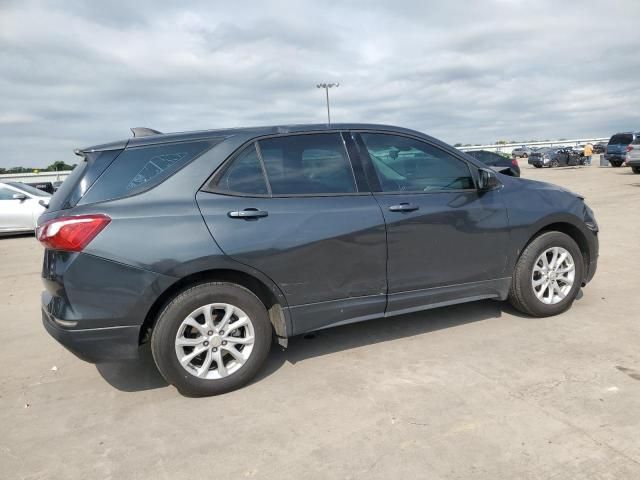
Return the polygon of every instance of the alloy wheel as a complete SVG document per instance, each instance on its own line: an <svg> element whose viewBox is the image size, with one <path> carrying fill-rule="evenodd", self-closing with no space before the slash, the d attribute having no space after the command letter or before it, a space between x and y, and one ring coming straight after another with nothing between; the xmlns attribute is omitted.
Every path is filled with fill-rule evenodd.
<svg viewBox="0 0 640 480"><path fill-rule="evenodd" d="M550 305L556 304L564 300L571 290L574 283L576 270L574 260L569 251L561 247L551 247L543 252L537 259L534 264L531 278L533 291L538 299L543 303Z"/></svg>
<svg viewBox="0 0 640 480"><path fill-rule="evenodd" d="M200 307L189 314L182 322L177 332L175 340L175 352L179 363L189 373L199 378L210 380L224 378L237 372L248 360L253 350L255 339L254 327L248 315L238 307L225 303L214 303Z"/></svg>

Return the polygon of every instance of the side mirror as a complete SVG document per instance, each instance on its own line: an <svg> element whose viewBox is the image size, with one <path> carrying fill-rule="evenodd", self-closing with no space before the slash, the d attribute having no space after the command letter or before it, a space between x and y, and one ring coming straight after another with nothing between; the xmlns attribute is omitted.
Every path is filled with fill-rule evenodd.
<svg viewBox="0 0 640 480"><path fill-rule="evenodd" d="M28 198L27 195L26 195L22 193L14 193L12 197L14 199L22 201L26 200Z"/></svg>
<svg viewBox="0 0 640 480"><path fill-rule="evenodd" d="M487 191L492 190L498 188L501 184L497 177L496 173L492 170L480 168L478 171L478 191Z"/></svg>

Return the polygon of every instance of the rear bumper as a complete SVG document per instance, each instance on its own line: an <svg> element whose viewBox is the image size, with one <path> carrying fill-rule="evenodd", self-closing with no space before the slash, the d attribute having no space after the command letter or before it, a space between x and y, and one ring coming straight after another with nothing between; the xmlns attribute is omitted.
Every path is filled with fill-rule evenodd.
<svg viewBox="0 0 640 480"><path fill-rule="evenodd" d="M100 363L121 360L134 359L138 357L138 342L140 326L127 326L85 329L72 329L63 327L57 323L53 317L43 308L42 313L42 321L47 332L61 344L80 359L92 363Z"/></svg>
<svg viewBox="0 0 640 480"><path fill-rule="evenodd" d="M637 159L633 158L635 159L629 159L626 164L632 167L640 167L640 159Z"/></svg>
<svg viewBox="0 0 640 480"><path fill-rule="evenodd" d="M625 162L627 159L626 153L625 155L615 154L611 154L605 153L604 155L604 159L610 162L612 161L617 162Z"/></svg>
<svg viewBox="0 0 640 480"><path fill-rule="evenodd" d="M158 298L176 279L83 253L74 253L46 250L43 265L43 281L45 288L41 298L43 322L48 333L81 359L94 363L136 358L141 328L151 307Z"/></svg>

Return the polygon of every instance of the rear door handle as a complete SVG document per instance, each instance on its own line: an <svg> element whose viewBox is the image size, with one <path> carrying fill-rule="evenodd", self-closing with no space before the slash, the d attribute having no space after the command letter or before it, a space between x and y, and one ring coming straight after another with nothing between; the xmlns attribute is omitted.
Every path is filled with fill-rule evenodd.
<svg viewBox="0 0 640 480"><path fill-rule="evenodd" d="M419 209L419 206L415 204L405 203L401 203L397 205L393 205L389 207L389 210L393 212L408 212L415 211Z"/></svg>
<svg viewBox="0 0 640 480"><path fill-rule="evenodd" d="M241 211L231 211L227 213L230 218L253 219L261 218L268 216L268 212L259 210L255 208L247 208Z"/></svg>

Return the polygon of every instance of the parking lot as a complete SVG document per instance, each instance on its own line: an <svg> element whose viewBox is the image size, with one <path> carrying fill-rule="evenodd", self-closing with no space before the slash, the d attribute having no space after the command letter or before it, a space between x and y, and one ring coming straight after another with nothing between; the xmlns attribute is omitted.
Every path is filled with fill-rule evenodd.
<svg viewBox="0 0 640 480"><path fill-rule="evenodd" d="M139 362L95 366L78 360L49 337L41 325L39 306L41 247L32 236L0 238L0 365L0 479L276 478L356 478L593 479L640 478L640 277L640 175L633 175L629 168L599 168L596 154L592 166L534 170L521 159L522 177L553 182L585 195L601 227L599 271L568 313L540 320L524 317L505 304L486 301L341 327L291 339L286 352L274 347L266 369L247 387L222 397L186 399L166 384L154 368L148 351Z"/></svg>

